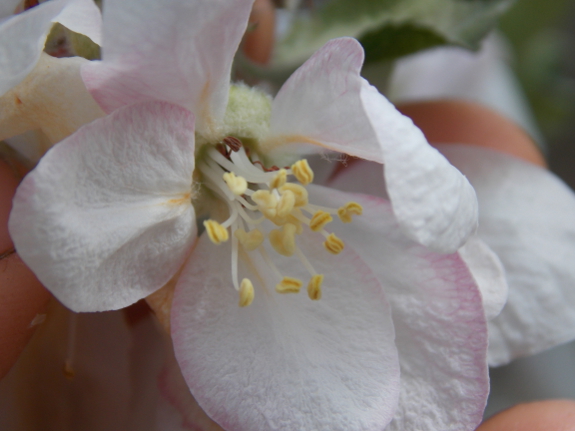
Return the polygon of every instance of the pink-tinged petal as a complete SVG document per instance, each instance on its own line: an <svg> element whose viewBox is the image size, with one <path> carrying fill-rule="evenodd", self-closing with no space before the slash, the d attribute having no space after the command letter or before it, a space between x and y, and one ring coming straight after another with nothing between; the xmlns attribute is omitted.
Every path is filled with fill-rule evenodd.
<svg viewBox="0 0 575 431"><path fill-rule="evenodd" d="M155 0L108 0L104 6L103 45L103 61L91 63L83 68L83 76L87 86L102 108L108 112L128 104L150 99L165 100L185 107L195 113L197 129L206 134L223 118L228 98L231 67L233 58L246 27L253 0L212 0L203 2L193 1L167 0L159 2Z"/></svg>
<svg viewBox="0 0 575 431"><path fill-rule="evenodd" d="M67 0L51 0L19 14L0 22L0 59L0 96L23 80L36 64L42 51L49 30L52 24L53 18L57 16L67 4Z"/></svg>
<svg viewBox="0 0 575 431"><path fill-rule="evenodd" d="M499 315L507 300L508 296L508 288L505 271L499 257L477 236L475 235L470 237L464 246L459 249L458 253L467 265L480 290L487 320L489 321Z"/></svg>
<svg viewBox="0 0 575 431"><path fill-rule="evenodd" d="M49 290L64 304L75 311L99 311L124 307L148 295L165 284L182 264L195 237L195 216L191 201L194 160L194 139L193 116L185 109L162 102L147 102L125 108L85 126L49 151L34 170L24 179L17 192L9 222L9 229L20 256Z"/></svg>
<svg viewBox="0 0 575 431"><path fill-rule="evenodd" d="M68 4L58 16L53 20L58 22L74 32L82 34L88 37L97 44L101 46L102 32L102 18L100 10L93 0L69 0Z"/></svg>
<svg viewBox="0 0 575 431"><path fill-rule="evenodd" d="M299 260L281 257L270 250L270 256L284 274L304 280L304 287L299 294L278 294L273 288L279 281L257 253L251 252L249 261L240 259L240 279L247 277L254 282L255 298L252 304L244 308L238 307L238 295L232 286L230 263L231 248L229 244L214 246L205 236L201 237L177 285L172 310L172 335L177 358L188 385L202 409L223 428L237 431L270 430L382 430L392 418L397 404L399 374L390 309L381 287L370 270L353 250L348 248L335 258L322 247L323 237L301 235L297 243L319 273L325 274L322 299L318 301L311 301L304 290L310 277Z"/></svg>
<svg viewBox="0 0 575 431"><path fill-rule="evenodd" d="M370 85L360 75L364 57L363 49L357 40L350 38L339 38L329 42L319 50L294 73L282 87L273 101L270 125L270 138L262 144L264 151L274 153L292 152L309 153L331 150L383 163L383 153L376 133L365 111L361 97L362 87ZM393 108L395 117L404 117Z"/></svg>
<svg viewBox="0 0 575 431"><path fill-rule="evenodd" d="M401 369L401 388L399 406L394 419L386 430L472 431L480 423L489 389L489 383L486 360L487 350L487 327L480 293L467 267L457 253L449 255L436 253L408 239L400 232L391 207L387 201L375 197L356 194L349 194L323 188L308 186L311 201L331 206L352 200L361 204L364 209L363 215L355 217L351 224L332 223L327 227L355 248L376 274L390 300Z"/></svg>
<svg viewBox="0 0 575 431"><path fill-rule="evenodd" d="M497 253L505 268L509 287L509 299L500 315L489 323L490 336L489 361L491 365L502 365L517 357L534 354L553 346L575 338L575 226L575 194L555 176L548 171L510 156L483 148L466 145L446 145L441 147L442 152L467 176L475 188L479 199L480 213L479 237Z"/></svg>
<svg viewBox="0 0 575 431"><path fill-rule="evenodd" d="M317 150L318 146L384 164L387 190L401 228L410 238L437 251L455 252L477 227L477 202L472 188L466 179L436 150L429 145L422 133L409 118L403 115L382 95L359 75L363 61L363 51L356 39L342 38L330 41L297 70L284 85L274 100L272 108L270 138L262 144L263 150L280 155L286 151L312 152Z"/></svg>
<svg viewBox="0 0 575 431"><path fill-rule="evenodd" d="M461 257L465 261L475 280L481 292L487 320L491 319L499 314L507 299L508 289L504 269L497 255L484 243L476 235L472 235L458 251ZM383 178L383 166L376 163L355 160L350 162L348 166L341 166L328 182L329 186L338 190L350 192L359 192L388 199Z"/></svg>

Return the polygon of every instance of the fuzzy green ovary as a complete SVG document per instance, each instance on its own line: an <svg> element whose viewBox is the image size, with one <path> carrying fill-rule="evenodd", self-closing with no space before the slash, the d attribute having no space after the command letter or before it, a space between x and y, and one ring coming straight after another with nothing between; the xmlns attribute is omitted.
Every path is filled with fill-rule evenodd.
<svg viewBox="0 0 575 431"><path fill-rule="evenodd" d="M258 152L259 142L268 136L270 124L272 97L260 90L240 83L230 85L229 99L220 134L221 140L227 136L232 136L240 139L244 146L254 151ZM215 145L221 142L211 142L196 132L196 144L197 148L207 144Z"/></svg>

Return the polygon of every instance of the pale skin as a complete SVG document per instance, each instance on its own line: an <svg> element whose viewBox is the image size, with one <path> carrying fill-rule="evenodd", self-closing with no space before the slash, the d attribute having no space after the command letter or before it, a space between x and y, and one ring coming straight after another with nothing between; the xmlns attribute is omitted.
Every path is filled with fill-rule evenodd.
<svg viewBox="0 0 575 431"><path fill-rule="evenodd" d="M22 177L22 170L0 158L0 353L0 378L4 377L16 361L32 335L35 328L30 325L36 316L43 313L51 295L18 257L9 234L7 224L12 198ZM398 108L420 127L432 145L436 143L467 143L486 147L507 153L539 166L546 167L544 158L526 133L509 120L486 108L476 104L451 100L404 104ZM480 426L476 431L575 431L575 400L553 400L518 405L492 417ZM257 63L264 64L269 60L273 46L274 14L270 1L256 0L250 22L254 22L254 27L244 40L244 52ZM128 308L136 311L142 308L137 305Z"/></svg>

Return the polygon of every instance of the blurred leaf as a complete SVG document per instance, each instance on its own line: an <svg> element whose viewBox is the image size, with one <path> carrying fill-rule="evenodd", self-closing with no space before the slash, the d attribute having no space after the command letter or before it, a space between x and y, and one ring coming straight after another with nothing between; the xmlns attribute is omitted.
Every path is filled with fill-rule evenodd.
<svg viewBox="0 0 575 431"><path fill-rule="evenodd" d="M389 60L437 45L452 44L475 49L482 38L495 24L499 17L515 0L331 0L323 2L318 6L295 15L290 29L283 39L278 42L273 61L274 66L292 66L301 63L330 39L343 36L351 36L360 39L366 49L366 61Z"/></svg>

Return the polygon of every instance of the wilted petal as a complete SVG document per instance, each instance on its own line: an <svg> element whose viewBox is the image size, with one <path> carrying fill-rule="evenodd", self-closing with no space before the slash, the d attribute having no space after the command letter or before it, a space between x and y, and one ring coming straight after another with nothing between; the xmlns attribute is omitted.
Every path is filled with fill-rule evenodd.
<svg viewBox="0 0 575 431"><path fill-rule="evenodd" d="M459 249L458 253L467 265L480 290L487 320L491 320L500 313L507 300L508 294L508 287L504 268L499 258L484 242L475 235L470 237L464 246Z"/></svg>
<svg viewBox="0 0 575 431"><path fill-rule="evenodd" d="M455 252L476 228L477 202L472 188L464 177L436 150L428 144L422 132L359 74L363 60L363 51L356 39L340 38L329 42L296 71L284 85L272 103L271 136L263 145L264 150L273 152L292 151L294 146L301 152L317 151L317 146L385 164L384 172L388 193L401 228L408 236L433 249L444 252Z"/></svg>
<svg viewBox="0 0 575 431"><path fill-rule="evenodd" d="M325 274L322 300L311 301L303 290L298 294L280 295L273 290L278 281L259 256L250 255L252 271L248 271L245 260L240 267L240 277L250 277L255 286L255 300L246 308L238 308L238 297L231 280L229 244L215 246L203 235L177 285L172 312L172 333L176 355L184 376L195 398L208 415L225 429L241 430L382 430L391 419L396 406L399 376L390 311L381 286L357 254L348 248L335 258L323 249L321 236L298 237L298 243L306 255L312 258L316 271ZM274 255L273 259L284 274L307 281L310 277L298 260Z"/></svg>
<svg viewBox="0 0 575 431"><path fill-rule="evenodd" d="M89 61L78 57L58 59L43 53L33 71L28 75L24 81L12 89L0 98L0 140L21 134L30 130L40 129L48 138L51 144L55 144L77 130L83 125L105 115L87 91L80 76L80 67Z"/></svg>
<svg viewBox="0 0 575 431"><path fill-rule="evenodd" d="M394 419L386 430L417 430L450 431L474 430L481 420L489 388L486 360L487 342L487 329L480 293L468 269L458 254L447 255L435 253L408 239L400 233L390 205L382 199L358 194L354 195L308 186L311 201L333 206L338 202L355 201L363 206L364 214L353 219L353 223L345 225L333 223L328 226L351 244L374 271L390 299L401 368L401 387L399 407Z"/></svg>
<svg viewBox="0 0 575 431"><path fill-rule="evenodd" d="M53 20L58 22L74 32L85 35L98 45L101 45L102 21L101 12L93 0L68 0L68 6Z"/></svg>
<svg viewBox="0 0 575 431"><path fill-rule="evenodd" d="M497 254L505 267L509 288L509 299L501 314L489 323L490 336L489 359L491 365L502 365L517 357L533 354L555 345L575 338L575 215L575 197L572 191L550 172L507 155L486 149L468 145L462 146L446 145L441 147L442 152L469 178L476 190L480 207L480 222L478 234Z"/></svg>
<svg viewBox="0 0 575 431"><path fill-rule="evenodd" d="M228 98L231 66L233 58L246 27L253 0L212 0L204 2L183 2L179 0L108 0L104 6L103 45L103 62L91 62L83 68L83 76L88 88L105 111L109 112L127 104L149 99L164 100L186 107L195 113L198 130L205 133L223 118Z"/></svg>
<svg viewBox="0 0 575 431"><path fill-rule="evenodd" d="M84 127L48 152L34 171L25 178L17 191L9 223L10 232L20 256L31 268L46 287L64 304L75 311L96 311L121 308L142 298L164 285L182 264L195 236L195 218L191 200L191 178L194 165L194 140L193 117L187 110L162 102L148 102L128 107Z"/></svg>
<svg viewBox="0 0 575 431"><path fill-rule="evenodd" d="M51 0L43 3L31 9L7 19L0 23L0 62L0 96L20 82L31 72L39 58L53 20L63 9L67 4L68 0Z"/></svg>

